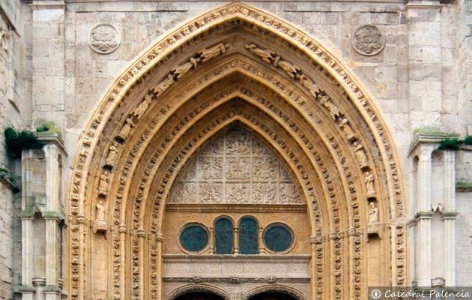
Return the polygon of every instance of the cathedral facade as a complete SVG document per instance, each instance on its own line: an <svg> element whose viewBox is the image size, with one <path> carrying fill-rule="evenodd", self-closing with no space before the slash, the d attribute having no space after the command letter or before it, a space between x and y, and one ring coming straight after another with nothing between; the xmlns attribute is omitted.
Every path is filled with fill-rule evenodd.
<svg viewBox="0 0 472 300"><path fill-rule="evenodd" d="M436 288L452 289L472 284L472 3L467 0L279 1L226 2L208 1L74 0L0 0L0 123L4 136L0 153L0 299L51 300L114 299L202 300L206 299L251 300L368 299L373 287Z"/></svg>

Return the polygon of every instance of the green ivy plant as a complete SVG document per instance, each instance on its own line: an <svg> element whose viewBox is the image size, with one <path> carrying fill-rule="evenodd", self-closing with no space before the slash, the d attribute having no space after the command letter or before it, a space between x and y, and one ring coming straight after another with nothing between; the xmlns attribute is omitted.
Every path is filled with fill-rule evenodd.
<svg viewBox="0 0 472 300"><path fill-rule="evenodd" d="M460 149L460 145L464 144L467 145L472 145L472 136L468 136L463 140L462 140L455 138L447 138L441 141L440 145L438 149L441 150L449 150L456 151Z"/></svg>
<svg viewBox="0 0 472 300"><path fill-rule="evenodd" d="M60 133L60 130L53 121L40 121L40 122L36 128L36 132L47 132Z"/></svg>
<svg viewBox="0 0 472 300"><path fill-rule="evenodd" d="M28 131L17 131L13 128L9 127L4 131L7 153L13 158L17 158L21 157L22 150L33 149L41 149L44 145L43 141L39 141L36 134L32 132Z"/></svg>

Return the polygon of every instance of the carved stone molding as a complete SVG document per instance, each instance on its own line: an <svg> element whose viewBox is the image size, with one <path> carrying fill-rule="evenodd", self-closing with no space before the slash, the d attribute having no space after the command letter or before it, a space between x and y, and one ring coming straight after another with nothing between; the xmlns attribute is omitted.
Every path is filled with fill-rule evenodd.
<svg viewBox="0 0 472 300"><path fill-rule="evenodd" d="M354 49L360 54L366 56L372 56L376 55L382 51L385 45L385 37L378 27L374 25L362 25L356 29L351 38L351 42Z"/></svg>
<svg viewBox="0 0 472 300"><path fill-rule="evenodd" d="M96 24L91 30L89 36L89 44L92 50L100 54L109 54L113 52L120 46L121 40L121 33L114 25L101 23L102 24Z"/></svg>
<svg viewBox="0 0 472 300"><path fill-rule="evenodd" d="M347 270L349 264L344 258L343 252L363 256L361 240L353 239L352 249L338 236L359 220L357 194L347 190L345 196L338 187L338 179L350 180L360 172L374 172L377 184L376 197L392 203L391 217L400 218L404 216L402 181L395 149L391 138L372 101L359 86L356 79L322 46L299 30L271 15L246 5L237 3L215 9L193 20L160 40L132 65L109 91L85 129L72 174L70 193L71 224L70 229L71 258L69 290L72 299L83 299L87 284L84 278L86 259L90 256L81 249L89 249L88 227L80 220L88 219L98 187L88 188L92 182L100 183L97 176L104 170L94 170L95 166L106 166L112 175L106 199L113 199L113 205L109 205L109 220L116 226L125 226L132 231L140 229L142 217L146 232L156 233L167 195L188 154L193 152L223 123L239 119L264 135L283 155L297 173L297 180L304 186L313 218L314 236L325 236L323 229L334 233L328 244L313 244L316 259L314 271L316 299L324 299L323 288L336 289L334 298L349 298L342 293L348 274L338 270ZM136 105L123 105L129 92L156 66L162 66L172 72L154 81L158 83L152 89L154 100L158 96L162 98L152 103L161 118L171 118L178 108L166 98L165 94L172 93L173 87L201 63L191 59L176 66L165 65L166 59L175 53L186 53L193 58L224 58L228 53L225 42L214 41L208 48L198 51L188 49L189 35L194 36L204 33L202 39L211 36L210 29L223 24L231 19L250 24L258 31L271 33L293 46L315 64L344 92L342 99L356 108L352 111L343 110L344 106L323 95L312 78L303 72L307 67L301 64L297 66L284 56L273 53L256 55L276 72L252 76L275 90L290 103L290 110L294 107L311 107L311 100L293 94L285 85L292 85L287 78L306 89L330 116L322 121L338 127L325 126L342 138L333 141L342 151L335 150L340 161L358 151L359 164L342 165L343 170L334 170L337 166L326 164L310 138L314 130L299 127L304 116L292 121L285 109L274 106L272 102L265 99L253 104L281 125L290 135L290 144L280 137L278 132L264 124L266 120L253 115L251 111L230 112L223 118L213 118L198 130L184 129L194 137L182 141L179 127L187 124L171 126L162 131L161 119L140 124L125 121ZM154 274L160 274L158 243L145 244L146 250L139 243L142 238L126 238L126 234L113 231L112 240L113 256L113 296L117 299L125 297L125 280L132 280L132 297L149 297L140 293L144 267ZM399 219L394 233L395 263L392 267L397 284L406 283L405 247L404 230ZM149 282L150 297L157 300L159 277L144 278ZM112 143L102 138L103 130L121 136L120 144L111 149ZM320 228L324 221L319 202L321 198L330 216L330 228ZM327 197L320 197L313 181L318 173ZM144 149L151 146L159 150L143 158ZM352 199L352 209L339 204L347 197ZM125 118L116 124L109 120L122 112ZM327 274L322 260L333 261ZM125 267L129 267L133 278L125 278ZM302 164L308 156L314 165L307 169L308 163ZM355 114L366 123L360 123L349 116ZM163 168L156 179L153 172L155 168ZM205 110L202 106L189 119ZM198 92L198 86L189 86L192 92ZM386 177L386 187L377 180ZM362 136L372 136L368 143L363 140ZM213 62L206 60L202 65L211 66ZM153 190L146 190L145 185L151 183ZM174 51L185 45L185 52ZM284 76L282 82L276 82L278 76ZM363 174L359 184L366 184ZM139 130L139 135L133 136L133 130ZM150 140L157 140L160 144L151 144ZM166 134L155 137L157 131ZM325 147L330 142L319 142ZM328 273L333 277L323 279ZM353 189L353 184L349 183L349 190ZM148 258L141 255L149 252ZM358 136L356 130L363 131ZM214 68L213 73L221 72ZM140 122L147 118L143 115Z"/></svg>

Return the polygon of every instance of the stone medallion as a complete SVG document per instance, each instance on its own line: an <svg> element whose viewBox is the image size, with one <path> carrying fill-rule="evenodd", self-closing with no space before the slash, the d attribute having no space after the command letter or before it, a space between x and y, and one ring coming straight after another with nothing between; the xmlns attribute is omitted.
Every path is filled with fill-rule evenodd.
<svg viewBox="0 0 472 300"><path fill-rule="evenodd" d="M119 46L121 42L121 34L115 26L108 24L97 24L91 29L89 37L89 44L92 49L96 52L102 54L107 54L111 53L116 50Z"/></svg>
<svg viewBox="0 0 472 300"><path fill-rule="evenodd" d="M362 55L367 56L372 56L377 54L381 52L385 45L385 37L377 26L371 25L364 25L357 28L357 29L352 36L351 40L353 48Z"/></svg>

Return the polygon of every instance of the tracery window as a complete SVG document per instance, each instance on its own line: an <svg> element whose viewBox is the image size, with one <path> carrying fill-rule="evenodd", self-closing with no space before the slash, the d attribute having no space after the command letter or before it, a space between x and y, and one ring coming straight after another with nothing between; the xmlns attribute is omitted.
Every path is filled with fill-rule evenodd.
<svg viewBox="0 0 472 300"><path fill-rule="evenodd" d="M259 251L258 246L258 226L257 222L254 218L250 217L245 217L241 219L239 226L239 245L241 254L258 254Z"/></svg>
<svg viewBox="0 0 472 300"><path fill-rule="evenodd" d="M179 237L181 246L186 250L190 252L199 252L203 250L208 244L209 236L207 231L202 225L198 224L187 224L181 232Z"/></svg>
<svg viewBox="0 0 472 300"><path fill-rule="evenodd" d="M292 232L290 228L284 224L280 223L271 224L264 230L263 239L265 246L269 251L276 252L284 252L288 250L292 247L294 241Z"/></svg>
<svg viewBox="0 0 472 300"><path fill-rule="evenodd" d="M215 221L214 234L215 232L215 254L232 254L233 252L234 244L233 246L234 240L234 235L233 222L229 219L225 217L221 217Z"/></svg>

